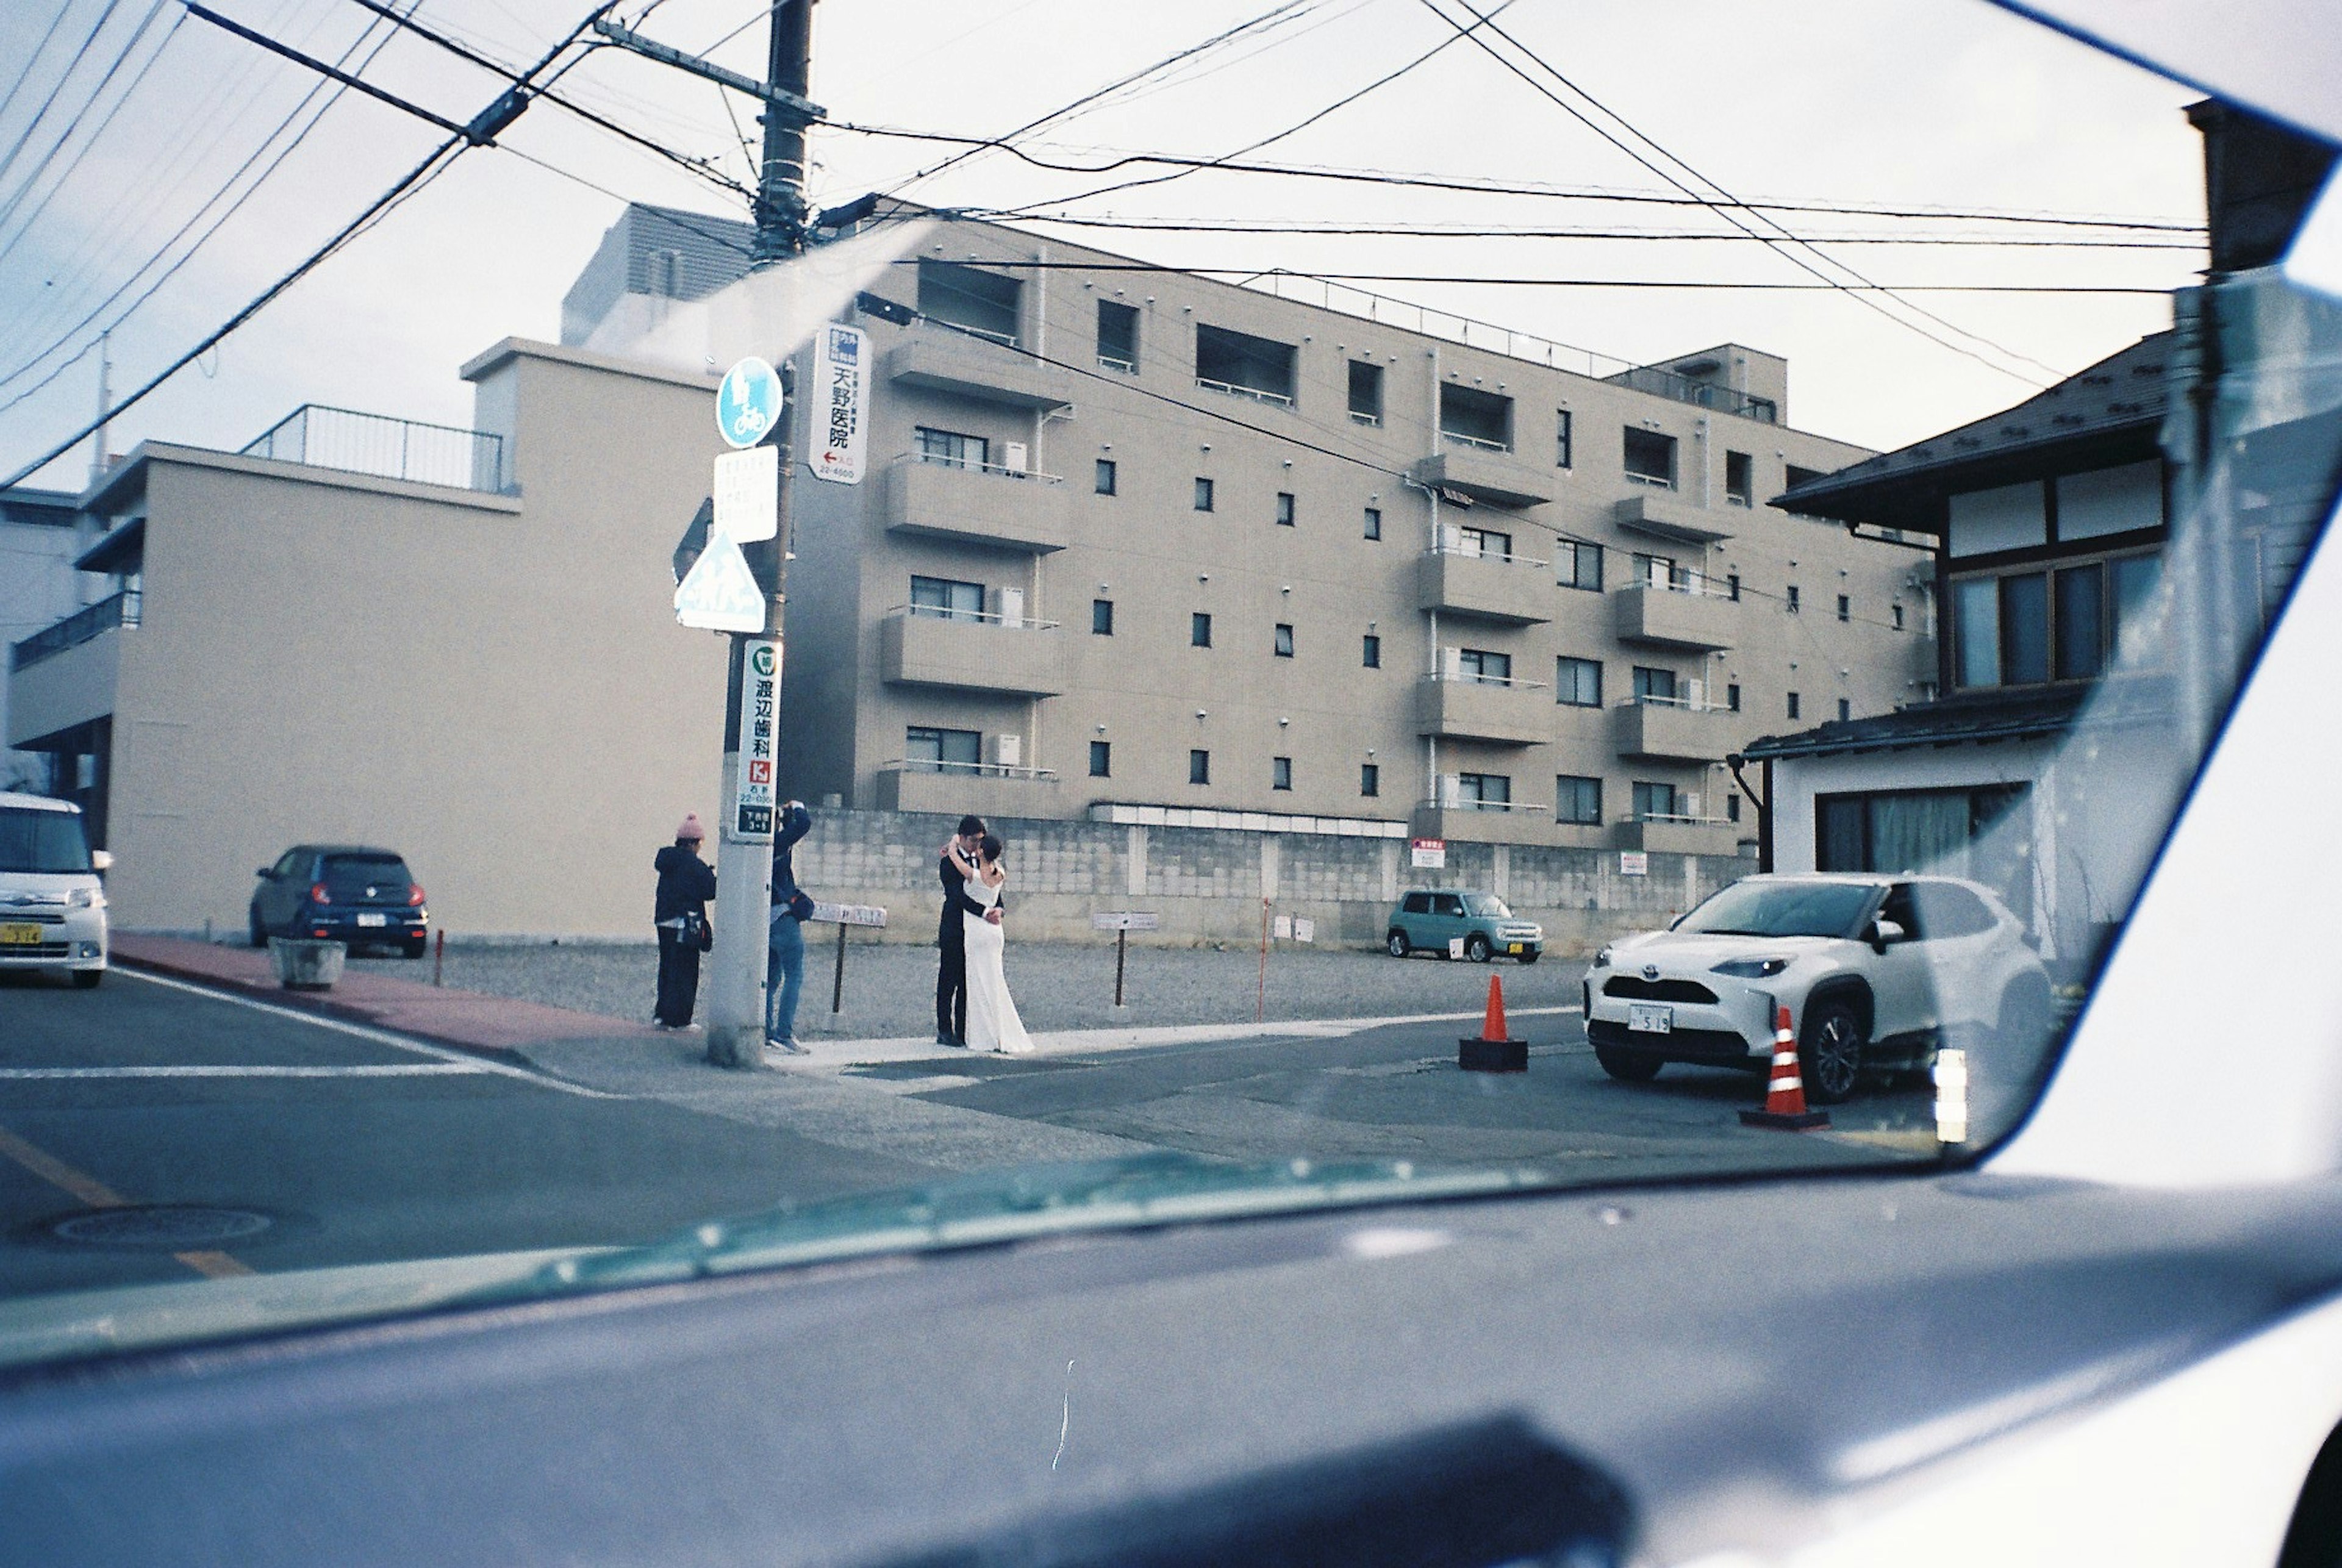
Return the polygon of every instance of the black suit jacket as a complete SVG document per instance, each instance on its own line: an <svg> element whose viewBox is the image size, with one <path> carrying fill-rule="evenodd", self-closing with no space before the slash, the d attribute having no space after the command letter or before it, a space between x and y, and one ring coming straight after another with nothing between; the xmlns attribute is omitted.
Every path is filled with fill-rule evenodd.
<svg viewBox="0 0 2342 1568"><path fill-rule="evenodd" d="M961 916L971 913L981 914L985 906L979 905L966 893L966 883L947 855L939 855L937 864L944 899L939 925L939 940L951 946L964 944L965 930ZM1005 894L994 905L1005 911L1006 904Z"/></svg>

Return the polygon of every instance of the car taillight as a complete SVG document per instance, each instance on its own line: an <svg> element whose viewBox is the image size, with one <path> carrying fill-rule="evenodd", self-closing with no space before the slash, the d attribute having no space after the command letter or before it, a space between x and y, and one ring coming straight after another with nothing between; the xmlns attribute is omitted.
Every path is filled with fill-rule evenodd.
<svg viewBox="0 0 2342 1568"><path fill-rule="evenodd" d="M308 894L309 902L320 905L329 904L332 901L330 891L327 885L321 882L312 886Z"/></svg>
<svg viewBox="0 0 2342 1568"><path fill-rule="evenodd" d="M421 907L425 902L425 892L420 884L411 884L408 904L410 907Z"/></svg>

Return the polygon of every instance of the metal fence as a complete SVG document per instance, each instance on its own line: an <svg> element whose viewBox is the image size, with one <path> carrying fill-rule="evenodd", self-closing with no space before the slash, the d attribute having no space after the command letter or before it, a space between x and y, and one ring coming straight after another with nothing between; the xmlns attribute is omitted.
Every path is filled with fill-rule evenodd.
<svg viewBox="0 0 2342 1568"><path fill-rule="evenodd" d="M139 624L141 595L138 589L125 589L84 608L25 639L14 643L11 652L11 669L21 671L92 640L115 626L135 626Z"/></svg>
<svg viewBox="0 0 2342 1568"><path fill-rule="evenodd" d="M241 454L455 488L501 493L506 483L503 439L497 434L306 404L245 447Z"/></svg>

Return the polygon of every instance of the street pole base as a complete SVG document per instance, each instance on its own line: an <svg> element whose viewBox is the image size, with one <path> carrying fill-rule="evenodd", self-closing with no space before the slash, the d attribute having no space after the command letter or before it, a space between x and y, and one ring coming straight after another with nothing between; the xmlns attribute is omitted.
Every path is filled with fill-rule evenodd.
<svg viewBox="0 0 2342 1568"><path fill-rule="evenodd" d="M1744 1124L1798 1132L1829 1127L1830 1118L1827 1112L1813 1110L1794 1114L1756 1110L1744 1110L1739 1113L1739 1119Z"/></svg>
<svg viewBox="0 0 2342 1568"><path fill-rule="evenodd" d="M1493 1040L1473 1037L1459 1038L1458 1065L1463 1071L1500 1072L1526 1072L1527 1068L1527 1043L1515 1039Z"/></svg>
<svg viewBox="0 0 2342 1568"><path fill-rule="evenodd" d="M706 1060L714 1065L734 1071L762 1071L766 1069L762 1031L712 1025L706 1031Z"/></svg>

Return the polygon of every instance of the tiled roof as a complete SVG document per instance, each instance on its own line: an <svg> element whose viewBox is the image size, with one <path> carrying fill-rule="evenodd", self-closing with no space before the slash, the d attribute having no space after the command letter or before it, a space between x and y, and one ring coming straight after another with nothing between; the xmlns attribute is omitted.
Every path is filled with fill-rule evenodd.
<svg viewBox="0 0 2342 1568"><path fill-rule="evenodd" d="M1829 723L1794 734L1762 736L1741 753L1748 760L1827 755L2031 738L2061 734L2075 725L2088 703L2088 724L2118 725L2149 722L2172 712L2169 680L2156 676L2129 676L2087 686L1967 693L1879 715Z"/></svg>

